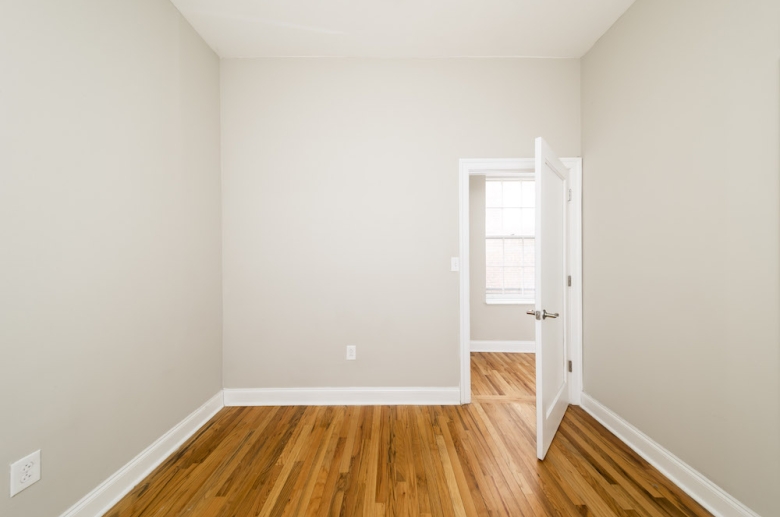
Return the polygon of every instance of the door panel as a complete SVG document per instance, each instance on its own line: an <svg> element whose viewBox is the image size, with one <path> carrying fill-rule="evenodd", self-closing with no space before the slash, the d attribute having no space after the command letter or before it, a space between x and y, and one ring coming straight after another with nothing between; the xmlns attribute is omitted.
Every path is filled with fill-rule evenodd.
<svg viewBox="0 0 780 517"><path fill-rule="evenodd" d="M536 210L536 254L535 259L536 287L536 304L535 308L537 349L536 358L537 450L538 459L544 459L569 403L568 372L568 354L565 331L567 296L566 278L567 274L567 219L568 169L564 166L542 138L536 138L535 174L537 199Z"/></svg>

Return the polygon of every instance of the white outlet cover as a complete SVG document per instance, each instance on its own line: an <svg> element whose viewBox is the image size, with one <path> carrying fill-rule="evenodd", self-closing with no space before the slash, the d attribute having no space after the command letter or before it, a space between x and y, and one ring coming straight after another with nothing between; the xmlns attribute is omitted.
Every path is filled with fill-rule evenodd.
<svg viewBox="0 0 780 517"><path fill-rule="evenodd" d="M454 272L458 272L460 268L460 264L459 257L452 257L451 260L451 271Z"/></svg>
<svg viewBox="0 0 780 517"><path fill-rule="evenodd" d="M41 479L41 451L39 450L11 464L10 487L10 496L12 497Z"/></svg>
<svg viewBox="0 0 780 517"><path fill-rule="evenodd" d="M356 360L356 346L347 346L346 355L346 359L349 360Z"/></svg>

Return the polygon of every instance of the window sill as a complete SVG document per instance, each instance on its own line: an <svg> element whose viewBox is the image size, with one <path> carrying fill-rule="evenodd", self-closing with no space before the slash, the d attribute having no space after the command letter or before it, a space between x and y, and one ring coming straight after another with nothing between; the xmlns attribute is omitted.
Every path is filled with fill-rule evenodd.
<svg viewBox="0 0 780 517"><path fill-rule="evenodd" d="M488 305L535 305L535 301L521 300L506 300L490 299L486 299L485 303Z"/></svg>

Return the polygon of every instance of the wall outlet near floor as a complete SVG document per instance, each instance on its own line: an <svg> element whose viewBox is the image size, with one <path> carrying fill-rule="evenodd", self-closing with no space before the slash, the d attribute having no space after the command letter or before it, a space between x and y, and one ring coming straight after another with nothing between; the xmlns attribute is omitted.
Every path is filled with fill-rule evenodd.
<svg viewBox="0 0 780 517"><path fill-rule="evenodd" d="M356 360L356 346L347 346L346 349L346 360Z"/></svg>
<svg viewBox="0 0 780 517"><path fill-rule="evenodd" d="M41 451L39 450L11 464L10 487L10 496L12 497L21 491L27 488L31 485L40 480L41 476Z"/></svg>

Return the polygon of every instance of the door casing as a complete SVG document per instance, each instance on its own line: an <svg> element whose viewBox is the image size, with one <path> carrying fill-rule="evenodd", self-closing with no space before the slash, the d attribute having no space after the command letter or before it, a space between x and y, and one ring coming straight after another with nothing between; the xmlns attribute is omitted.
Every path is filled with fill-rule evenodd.
<svg viewBox="0 0 780 517"><path fill-rule="evenodd" d="M533 173L535 166L535 158L510 158L506 159L460 159L459 164L459 252L460 259L459 284L460 382L461 404L471 403L470 336L470 279L469 240L470 236L469 219L469 180L471 176L503 175L528 172ZM572 404L579 405L582 391L582 158L561 158L562 163L569 169L570 179L571 199L568 203L567 240L569 274L572 280L568 295L567 317L564 322L569 354L568 360L572 361L569 399Z"/></svg>

